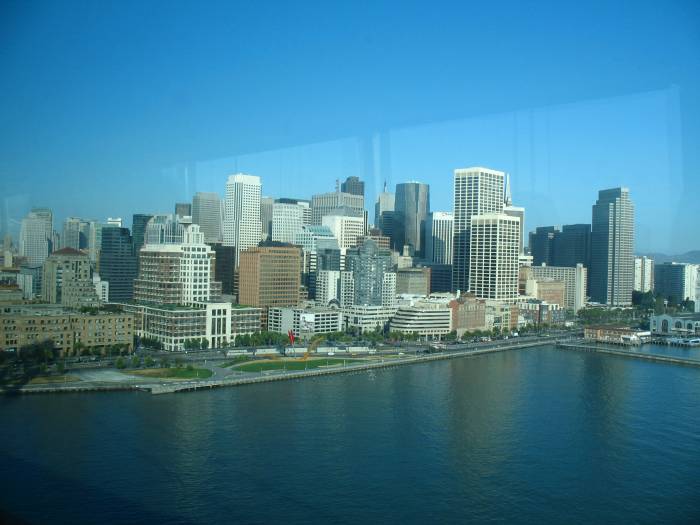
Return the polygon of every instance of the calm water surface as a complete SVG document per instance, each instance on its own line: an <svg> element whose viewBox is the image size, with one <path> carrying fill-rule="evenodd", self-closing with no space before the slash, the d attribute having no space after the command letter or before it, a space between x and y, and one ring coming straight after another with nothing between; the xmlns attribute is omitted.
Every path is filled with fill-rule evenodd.
<svg viewBox="0 0 700 525"><path fill-rule="evenodd" d="M3 427L2 461L0 465L0 506L5 513L31 523L268 523L276 521L333 523L382 522L423 523L508 521L538 523L700 523L700 369L546 348L402 367L396 369L158 397L143 393L76 394L0 398Z"/></svg>

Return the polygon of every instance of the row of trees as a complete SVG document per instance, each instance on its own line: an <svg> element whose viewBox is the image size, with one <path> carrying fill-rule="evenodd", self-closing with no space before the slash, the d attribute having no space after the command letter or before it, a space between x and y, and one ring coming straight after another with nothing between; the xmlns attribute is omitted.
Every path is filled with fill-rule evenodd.
<svg viewBox="0 0 700 525"><path fill-rule="evenodd" d="M689 300L685 300L678 303L674 302L673 298L665 297L660 294L656 294L651 291L645 292L633 291L632 300L632 304L641 310L649 312L653 311L654 313L659 314L663 313L694 312L695 305L694 301Z"/></svg>
<svg viewBox="0 0 700 525"><path fill-rule="evenodd" d="M200 339L188 339L184 341L183 345L186 350L197 349L207 349L209 346L209 342L205 337Z"/></svg>

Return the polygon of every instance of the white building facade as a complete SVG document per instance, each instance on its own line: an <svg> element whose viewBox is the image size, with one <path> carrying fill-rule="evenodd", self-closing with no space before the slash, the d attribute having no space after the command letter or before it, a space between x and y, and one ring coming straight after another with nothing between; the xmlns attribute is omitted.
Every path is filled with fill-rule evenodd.
<svg viewBox="0 0 700 525"><path fill-rule="evenodd" d="M226 186L226 194L224 204L223 245L236 247L236 266L240 259L240 252L248 248L257 246L261 239L262 229L260 208L261 194L261 183L259 177L240 173L229 176Z"/></svg>
<svg viewBox="0 0 700 525"><path fill-rule="evenodd" d="M426 261L437 264L452 264L453 229L454 217L452 213L436 211L429 214L426 224L425 238L426 242Z"/></svg>

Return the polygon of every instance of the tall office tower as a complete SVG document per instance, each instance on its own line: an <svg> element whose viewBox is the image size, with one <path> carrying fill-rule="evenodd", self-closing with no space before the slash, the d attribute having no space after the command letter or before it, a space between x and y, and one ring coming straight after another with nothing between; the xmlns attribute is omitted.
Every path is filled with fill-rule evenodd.
<svg viewBox="0 0 700 525"><path fill-rule="evenodd" d="M333 302L340 305L340 280L341 274L340 270L319 270L315 275L315 293L314 298L317 305L326 306Z"/></svg>
<svg viewBox="0 0 700 525"><path fill-rule="evenodd" d="M635 257L634 266L634 283L633 290L645 293L654 290L654 260L649 257L643 256L641 257Z"/></svg>
<svg viewBox="0 0 700 525"><path fill-rule="evenodd" d="M43 264L48 256L51 249L52 221L51 210L40 209L31 211L26 217L22 219L20 231L19 244L19 255L26 257L29 265L34 266Z"/></svg>
<svg viewBox="0 0 700 525"><path fill-rule="evenodd" d="M88 255L72 248L63 248L52 253L46 260L43 267L42 288L42 300L52 304L60 304L67 307L74 308L100 305L91 276L91 265Z"/></svg>
<svg viewBox="0 0 700 525"><path fill-rule="evenodd" d="M375 207L375 225L381 232L385 236L391 238L393 235L393 230L395 202L395 194L386 191L386 184L383 192L379 194Z"/></svg>
<svg viewBox="0 0 700 525"><path fill-rule="evenodd" d="M128 228L113 226L102 228L101 243L99 253L99 272L101 280L109 282L109 297L111 302L125 302L133 299L133 288L137 273L136 255L134 255L132 239Z"/></svg>
<svg viewBox="0 0 700 525"><path fill-rule="evenodd" d="M529 233L529 244L530 254L533 258L533 265L538 266L543 264L550 265L554 265L554 259L555 239L560 233L557 227L553 226L546 226L544 227L537 227L535 231Z"/></svg>
<svg viewBox="0 0 700 525"><path fill-rule="evenodd" d="M155 244L181 244L187 224L182 222L182 218L180 216L168 214L169 215L154 215L147 223L144 234L144 245Z"/></svg>
<svg viewBox="0 0 700 525"><path fill-rule="evenodd" d="M147 303L194 306L210 301L221 284L213 280L214 262L214 251L205 243L199 225L188 224L183 233L181 241L177 243L145 243L140 252L140 265L138 278L134 282L134 300Z"/></svg>
<svg viewBox="0 0 700 525"><path fill-rule="evenodd" d="M91 263L99 263L99 255L101 247L102 231L104 227L112 227L108 224L102 224L96 221L90 221L88 236L88 253Z"/></svg>
<svg viewBox="0 0 700 525"><path fill-rule="evenodd" d="M443 264L452 265L452 260L453 227L454 221L454 217L452 213L439 211L430 213L426 222L425 243L425 259L427 263Z"/></svg>
<svg viewBox="0 0 700 525"><path fill-rule="evenodd" d="M205 242L210 243L220 242L222 239L222 215L223 209L220 197L217 193L211 192L198 192L193 196L192 211L192 223L200 225L200 230L204 236Z"/></svg>
<svg viewBox="0 0 700 525"><path fill-rule="evenodd" d="M519 218L520 224L520 242L519 253L524 255L525 208L523 207L513 205L509 175L506 175L504 201L503 213L510 216Z"/></svg>
<svg viewBox="0 0 700 525"><path fill-rule="evenodd" d="M88 241L90 233L90 222L77 217L69 217L64 220L62 239L62 247L72 248L76 250L88 249Z"/></svg>
<svg viewBox="0 0 700 525"><path fill-rule="evenodd" d="M262 241L271 240L272 232L272 220L273 208L275 199L271 197L261 197L261 213L262 235Z"/></svg>
<svg viewBox="0 0 700 525"><path fill-rule="evenodd" d="M187 217L192 216L192 205L189 203L176 203L174 211L176 216L183 218L183 217Z"/></svg>
<svg viewBox="0 0 700 525"><path fill-rule="evenodd" d="M487 299L505 300L516 299L518 295L519 249L519 242L518 237L520 233L519 219L505 214L494 213L475 216L471 217L470 234L469 290L477 297Z"/></svg>
<svg viewBox="0 0 700 525"><path fill-rule="evenodd" d="M349 176L341 185L341 192L348 193L354 195L364 196L365 183L356 176Z"/></svg>
<svg viewBox="0 0 700 525"><path fill-rule="evenodd" d="M239 289L239 304L264 308L261 318L261 327L267 327L268 307L283 306L296 306L299 302L301 282L300 278L301 266L301 251L299 247L288 245L258 246L249 248L240 252L239 271L240 276Z"/></svg>
<svg viewBox="0 0 700 525"><path fill-rule="evenodd" d="M235 295L237 292L235 288L235 271L236 267L235 258L235 248L231 246L225 246L220 242L215 243L207 243L213 250L215 254L214 279L216 281L221 282L222 293L228 295Z"/></svg>
<svg viewBox="0 0 700 525"><path fill-rule="evenodd" d="M625 306L631 304L634 275L634 206L629 197L629 188L620 188L600 190L598 199L592 208L591 259L589 278L589 288L591 299L596 302L616 306Z"/></svg>
<svg viewBox="0 0 700 525"><path fill-rule="evenodd" d="M293 243L297 234L301 232L305 222L305 213L308 217L309 204L305 201L297 201L293 199L278 199L273 203L272 218L272 233L271 240L276 242Z"/></svg>
<svg viewBox="0 0 700 525"><path fill-rule="evenodd" d="M132 217L132 240L134 253L137 258L137 266L138 264L138 258L139 252L145 241L145 233L147 225L153 215L147 214L134 214Z"/></svg>
<svg viewBox="0 0 700 525"><path fill-rule="evenodd" d="M322 225L322 217L331 214L364 217L364 200L363 196L340 192L329 193L313 195L311 202L311 224L318 225Z"/></svg>
<svg viewBox="0 0 700 525"><path fill-rule="evenodd" d="M361 305L390 306L395 305L396 283L396 274L392 271L391 254L389 250L379 249L374 241L366 240L361 246L348 250L346 257L345 272L342 272L347 280L351 281L352 293L352 305L344 304L343 306ZM341 289L348 286L343 284L343 277L341 277ZM341 299L346 294L341 290Z"/></svg>
<svg viewBox="0 0 700 525"><path fill-rule="evenodd" d="M469 248L471 216L503 212L504 202L504 185L505 173L481 167L473 167L454 170L454 217L453 240L453 289L463 291L469 290L469 267L470 255Z"/></svg>
<svg viewBox="0 0 700 525"><path fill-rule="evenodd" d="M353 217L341 215L325 215L322 219L322 224L330 229L334 236L338 241L341 250L357 246L357 239L364 235L364 219L360 217Z"/></svg>
<svg viewBox="0 0 700 525"><path fill-rule="evenodd" d="M123 222L121 217L118 217L114 218L110 217L108 218L107 219L106 224L112 226L123 227ZM95 221L90 221L93 222Z"/></svg>
<svg viewBox="0 0 700 525"><path fill-rule="evenodd" d="M261 240L261 184L260 177L239 173L228 177L226 188L226 193L224 209L223 245L236 247L236 261L240 264L240 255L241 251L258 245Z"/></svg>
<svg viewBox="0 0 700 525"><path fill-rule="evenodd" d="M553 243L552 265L557 266L570 267L574 267L578 264L582 264L587 269L590 265L591 224L574 224L572 225L564 225L560 232L556 232Z"/></svg>
<svg viewBox="0 0 700 525"><path fill-rule="evenodd" d="M698 265L682 263L668 262L654 265L653 271L654 275L653 290L659 295L673 304L678 304L685 300L696 301L696 289L697 283Z"/></svg>
<svg viewBox="0 0 700 525"><path fill-rule="evenodd" d="M393 217L393 230L392 241L393 249L401 252L407 244L415 254L420 257L424 254L425 223L428 217L430 210L429 185L417 182L396 184L395 209Z"/></svg>
<svg viewBox="0 0 700 525"><path fill-rule="evenodd" d="M341 253L337 239L328 226L305 225L292 242L297 245L302 247L302 284L307 287L311 299L315 298L316 274L317 270L341 270Z"/></svg>

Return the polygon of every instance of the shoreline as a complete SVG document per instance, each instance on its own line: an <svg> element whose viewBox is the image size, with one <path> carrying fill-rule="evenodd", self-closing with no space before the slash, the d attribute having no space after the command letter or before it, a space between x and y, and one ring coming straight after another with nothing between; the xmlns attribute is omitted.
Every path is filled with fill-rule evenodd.
<svg viewBox="0 0 700 525"><path fill-rule="evenodd" d="M2 394L14 395L68 393L123 391L132 391L149 392L154 395L158 395L181 392L189 392L206 389L233 387L277 381L289 380L365 371L376 369L383 369L442 360L475 357L505 351L557 345L560 340L553 338L548 341L533 341L509 343L470 351L466 350L438 353L398 359L391 358L378 362L368 363L323 369L319 369L273 374L268 374L252 377L225 378L216 380L188 381L180 381L164 384L158 383L144 384L126 383L110 385L74 385L59 387L52 385L36 387L22 387L12 390L2 389Z"/></svg>

